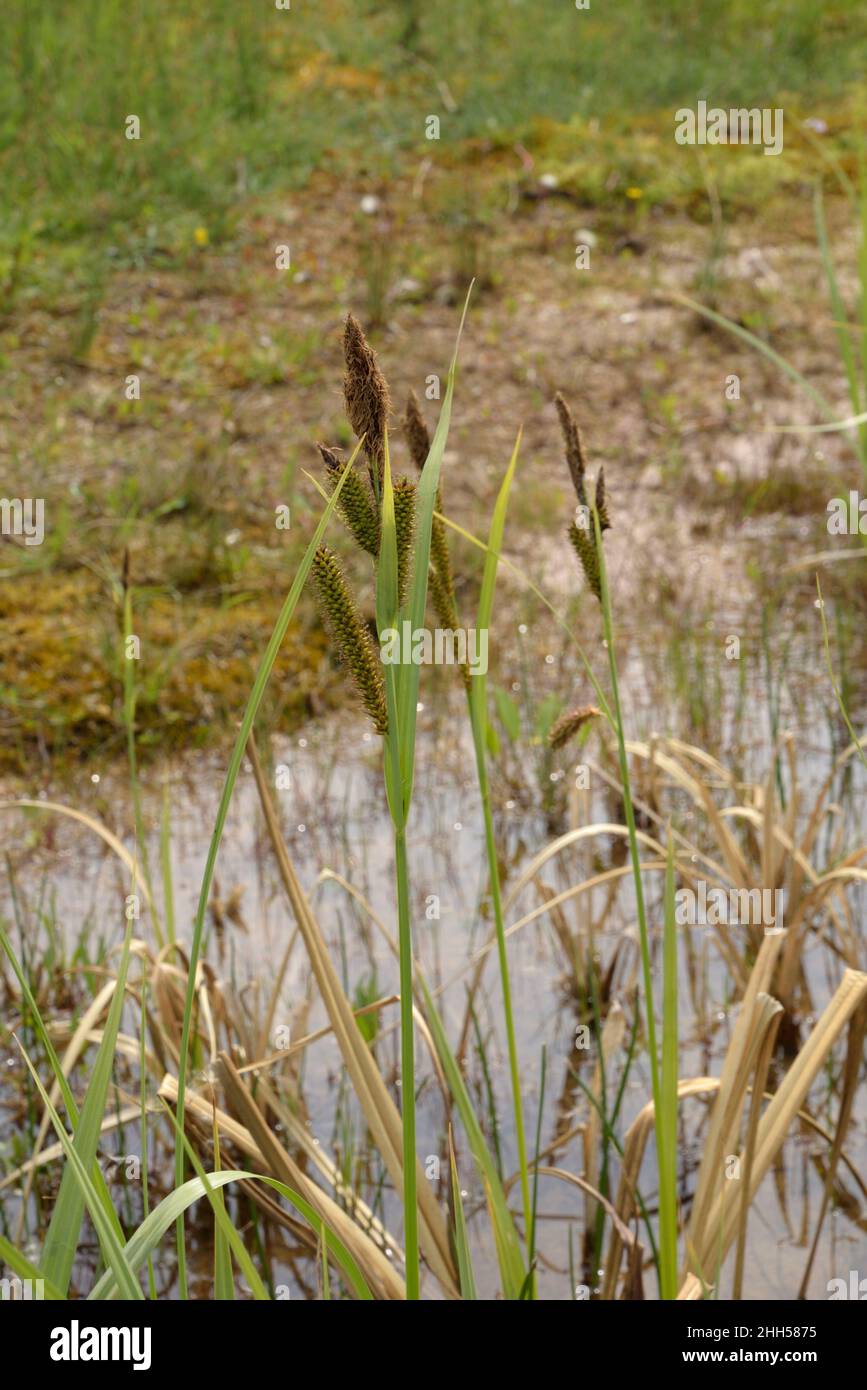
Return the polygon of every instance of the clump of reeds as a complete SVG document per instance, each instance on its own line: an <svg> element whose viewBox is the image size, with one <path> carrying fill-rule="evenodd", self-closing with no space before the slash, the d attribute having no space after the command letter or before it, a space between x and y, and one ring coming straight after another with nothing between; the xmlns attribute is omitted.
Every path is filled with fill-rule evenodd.
<svg viewBox="0 0 867 1390"><path fill-rule="evenodd" d="M24 1178L52 1159L43 1146L52 1126L66 1164L42 1249L33 1259L0 1232L0 1256L20 1278L42 1278L50 1298L67 1298L88 1212L104 1264L91 1296L141 1298L141 1274L147 1264L150 1297L157 1297L152 1261L172 1220L178 1219L178 1286L187 1298L183 1212L204 1197L214 1213L214 1295L230 1298L236 1272L263 1302L270 1292L220 1193L232 1183L321 1255L323 1297L329 1298L329 1263L354 1298L418 1298L420 1253L446 1297L477 1297L454 1149L450 1137L453 1243L432 1187L416 1172L412 1026L414 989L424 1008L443 1083L458 1111L482 1177L506 1299L534 1298L536 1182L530 1204L505 949L504 912L545 861L588 832L585 826L542 850L501 902L484 755L486 720L484 674L471 681L470 702L488 846L526 1217L526 1262L505 1197L515 1178L502 1182L422 973L413 960L406 838L414 754L417 667L381 672L372 641L324 534L333 511L371 542L371 515L378 527L377 615L390 620L397 610L400 565L420 556L412 591L412 614L422 621L430 568L453 593L448 553L437 555L432 525L454 376L453 362L442 427L430 445L419 410L408 409L407 434L413 459L428 449L415 517L414 489L392 481L386 434L380 492L323 448L332 491L285 601L253 684L229 766L204 874L189 954L151 950L128 917L118 964L59 1060L47 1021L0 921L0 946L13 971L13 1012L30 1021L66 1112L63 1118L28 1054L24 1058L44 1109L33 1154L13 1176ZM865 846L818 874L809 862L824 820L816 808L802 838L796 834L797 785L786 808L775 806L773 774L744 801L744 786L700 751L677 743L626 744L619 700L610 599L601 534L607 526L601 476L592 508L594 555L611 682L611 705L588 667L598 704L567 710L550 737L559 748L601 713L617 735L626 825L589 827L602 835L627 833L633 858L653 1103L639 1112L619 1144L614 1132L626 1075L612 1113L607 1108L604 1074L618 1045L610 1016L600 1040L591 1136L603 1133L621 1159L616 1195L608 1187L607 1160L598 1182L543 1165L537 1128L535 1174L579 1187L611 1227L601 1297L616 1297L626 1249L624 1296L640 1297L643 1254L631 1225L640 1213L657 1245L640 1187L646 1138L657 1129L659 1286L663 1297L696 1298L717 1286L727 1249L735 1249L734 1297L741 1297L749 1209L794 1125L808 1123L831 1148L825 1190L800 1293L804 1295L852 1115L867 1027L867 982L847 913L832 898L861 880ZM399 937L403 1124L356 1016L325 943L290 860L251 732L274 661L311 570L337 646L385 743L385 778L394 825ZM278 971L264 1021L254 1030L211 970L199 970L203 927L223 826L246 748L280 872L353 1088L395 1188L404 1187L406 1286L389 1232L282 1099L270 1069L284 1053L265 1055L292 943ZM719 840L718 871L735 883L788 881L788 930L747 941L744 959L724 950L741 995L741 1010L719 1079L678 1074L676 874L688 880L704 853L669 824L666 847L642 829L642 843L659 858L640 866L626 752L657 766L677 791L703 807ZM794 990L804 938L820 912L837 921L851 966L772 1096L772 1056L783 1007L770 993L774 977L783 1000ZM141 1117L144 1219L132 1233L123 1228L98 1157L102 1135ZM688 1225L678 1214L678 1103L698 1094L714 1096ZM175 1188L149 1212L147 1074L163 1078L157 1094L177 1142ZM641 869L664 873L661 1059L657 1055ZM845 1030L847 1046L833 1135L809 1116L805 1102ZM479 604L479 628L489 623L517 444L493 513ZM20 807L73 815L99 834L131 874L132 899L154 911L148 878L138 881L135 858L95 820L54 804L23 801ZM112 1106L112 1081L119 1056L139 1060L140 1100L124 1111ZM580 504L586 505L584 450L570 413L563 407L567 459ZM80 1111L68 1076L94 1042ZM124 1010L137 999L141 1024L138 1039L120 1032ZM210 1063L199 1090L187 1085L189 1068L197 1055ZM718 811L710 790L729 786L736 804ZM131 628L131 584L124 567L124 636ZM188 1134L200 1149L212 1145L213 1170L206 1174ZM243 1155L243 1167L223 1168L222 1145ZM731 1156L744 1164L740 1183L726 1182ZM210 1076L219 1079L226 1108L217 1107ZM593 878L570 888L568 897L593 889ZM761 837L752 871L746 848ZM292 1043L299 1054L319 1033ZM856 738L842 764L863 751ZM197 1176L184 1182L187 1159Z"/></svg>
<svg viewBox="0 0 867 1390"><path fill-rule="evenodd" d="M368 460L367 479L350 464L344 467L334 451L320 444L328 491L355 544L375 561L376 632L380 638L406 611L416 628L423 622L429 585L440 621L450 629L457 626L453 579L443 523L433 514L440 504L438 477L446 431L437 434L437 449L433 449L417 402L412 396L407 410L409 452L421 479L392 475L388 435L390 401L387 383L357 319L347 316L343 341L345 362L344 393L347 415ZM381 665L350 585L333 551L320 545L311 564L322 611L340 657L349 670L375 728L384 737L384 781L394 829L395 869L398 911L401 1018L401 1068L404 1076L402 1165L408 1298L418 1298L420 1240L430 1262L431 1213L425 1214L425 1194L420 1193L416 1174L413 1015L413 958L406 831L412 788L418 670ZM444 412L448 416L456 364L452 364ZM511 1283L519 1287L517 1264L512 1270ZM503 1203L500 1220L510 1222Z"/></svg>

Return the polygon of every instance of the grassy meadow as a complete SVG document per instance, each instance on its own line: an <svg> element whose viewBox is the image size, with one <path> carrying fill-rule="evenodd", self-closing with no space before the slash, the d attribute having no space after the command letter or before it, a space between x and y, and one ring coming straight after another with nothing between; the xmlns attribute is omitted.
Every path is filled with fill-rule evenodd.
<svg viewBox="0 0 867 1390"><path fill-rule="evenodd" d="M867 1269L867 824L867 654L860 499L867 486L867 13L858 3L575 4L563 0L210 2L6 0L0 49L0 1138L0 1302L36 1279L49 1300L314 1300L821 1301ZM783 111L783 149L676 143L674 113L698 103ZM16 525L13 499L40 499L45 534Z"/></svg>

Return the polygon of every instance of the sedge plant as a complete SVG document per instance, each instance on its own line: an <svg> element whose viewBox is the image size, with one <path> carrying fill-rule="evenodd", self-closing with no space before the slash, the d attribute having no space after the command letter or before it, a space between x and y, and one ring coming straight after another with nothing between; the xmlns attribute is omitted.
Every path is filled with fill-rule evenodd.
<svg viewBox="0 0 867 1390"><path fill-rule="evenodd" d="M384 785L393 828L400 976L404 1226L407 1298L419 1297L419 1247L415 1129L413 987L418 985L440 1060L482 1176L492 1214L505 1297L520 1298L532 1289L498 1173L479 1125L467 1088L424 980L414 963L411 925L407 828L412 800L419 668L415 662L381 662L349 585L334 554L321 548L313 562L313 576L325 620L336 648L383 743ZM408 622L413 633L423 627L429 590L439 620L451 631L457 627L453 581L441 514L440 470L448 434L457 359L456 346L439 421L432 440L412 398L407 419L410 453L419 471L418 483L392 474L388 433L389 391L374 354L355 319L349 315L344 336L345 372L344 393L348 417L367 455L367 479L354 469L347 476L339 513L356 545L376 562L376 631L380 638ZM486 822L486 838L499 925L506 1021L528 1236L532 1229L528 1169L520 1104L520 1085L484 749L486 734L485 691L464 667ZM517 455L516 446L495 506L478 622L485 627L490 623L497 558ZM328 484L332 486L340 464L332 450L320 446Z"/></svg>
<svg viewBox="0 0 867 1390"><path fill-rule="evenodd" d="M576 511L567 531L589 589L600 605L605 648L608 658L611 704L602 704L616 737L618 761L633 876L641 962L647 1052L651 1081L659 1176L659 1212L658 1262L661 1298L674 1299L677 1295L676 1139L677 1135L676 1086L677 1036L676 946L673 911L673 866L666 883L664 947L665 975L662 1065L658 1051L652 977L651 950L617 668L613 614L602 536L610 526L603 468L599 468L592 502L587 486L585 449L581 433L565 398L559 393L555 401L563 434L566 460L577 499ZM560 747L595 714L594 706L569 711L551 730L551 742ZM674 1093L672 1089L672 1066L674 1070Z"/></svg>
<svg viewBox="0 0 867 1390"><path fill-rule="evenodd" d="M466 691L484 823L486 852L500 975L515 1130L527 1251L533 1248L533 1215L521 1094L521 1089L505 931L499 861L497 856L487 758L488 741L487 672L473 671L465 663L460 670ZM452 567L442 512L442 497L439 488L431 530L430 565L430 588L436 614L445 631L459 628ZM520 440L520 433L497 497L490 526L476 623L478 632L488 632L492 617L495 586L508 502L517 462ZM405 412L405 430L412 458L422 470L430 447L428 432L415 393L410 393ZM530 1292L535 1288L531 1277Z"/></svg>

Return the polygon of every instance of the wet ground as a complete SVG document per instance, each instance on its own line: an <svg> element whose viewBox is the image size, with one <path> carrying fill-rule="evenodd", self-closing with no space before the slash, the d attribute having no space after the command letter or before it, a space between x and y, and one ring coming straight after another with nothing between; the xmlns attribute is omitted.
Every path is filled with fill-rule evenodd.
<svg viewBox="0 0 867 1390"><path fill-rule="evenodd" d="M409 838L415 951L431 985L443 988L441 1004L452 1040L463 1034L474 1100L487 1117L496 1108L496 1131L487 1123L506 1175L516 1170L496 959L489 956L470 1018L466 990L490 929L482 824L468 731L460 694L436 679L422 691L417 783ZM275 740L269 754L286 840L353 1003L359 1006L397 990L390 825L383 799L377 737L346 711L308 724L300 734ZM535 1130L542 1048L547 1052L540 1134L551 1163L579 1173L585 1168L580 1136L573 1132L591 1113L575 1077L592 1086L593 1064L575 1050L576 1028L589 1017L551 918L544 914L515 933L509 946L526 1124ZM268 846L251 771L246 767L237 786L218 864L217 911L210 919L207 959L254 1017L259 1016L293 927ZM622 812L601 771L611 766L594 734L584 750L553 756L531 738L512 747L504 731L494 782L498 834L507 890L541 847L575 823L622 820ZM119 939L125 874L91 834L58 820L3 812L3 840L33 922L41 884L41 910L70 948L82 935ZM821 1197L826 1147L807 1131L793 1134L752 1209L744 1296L793 1298L801 1275ZM150 864L158 865L163 779L167 778L176 923L181 940L189 935L221 782L221 758L205 753L180 765L149 769L145 802ZM399 1204L380 1175L343 1074L337 1046L329 1035L305 1050L298 1099L313 1134L326 1150L365 1175L391 1229L400 1228ZM718 1073L733 1019L731 981L709 928L694 927L681 950L681 1076ZM780 697L779 724L796 732L803 804L824 778L839 740L810 632L794 632ZM630 1006L636 962L633 899L628 878L611 898L604 889L564 905L564 922L586 950L591 920L609 1006ZM670 668L656 644L626 631L621 644L628 732L641 737L680 729L681 703L671 692ZM582 1264L583 1196L558 1182L540 1181L540 1295L568 1298L571 1237L574 1280L589 1278ZM715 739L740 759L743 779L764 779L772 745L761 669L744 678L725 671ZM826 1281L867 1263L864 1195L844 1172L840 1198L827 1219L809 1293L824 1298ZM498 676L520 706L538 711L547 696L580 686L574 655L553 648L551 663L519 660L529 633L503 633L513 655ZM302 1037L327 1023L299 941L291 956L274 1025ZM606 834L549 860L537 877L554 893L624 859L620 841ZM71 801L122 831L128 795L120 769L86 773ZM419 1153L443 1157L444 1109L423 1043L419 1043ZM680 1172L684 1200L692 1191L707 1118L702 1101L683 1105ZM834 990L840 966L811 939L806 964L816 1014ZM392 1003L377 1014L379 1061L399 1097L397 1010ZM651 1095L646 1066L639 1054L625 1088L622 1117L626 1124ZM473 1225L480 1285L493 1290L497 1277L483 1213ZM867 1114L858 1102L846 1151L861 1173L867 1164ZM859 770L841 792L840 813L855 836L864 780ZM458 1150L468 1211L484 1206L469 1154ZM507 909L507 927L540 906L540 891L531 883ZM590 794L573 792L577 759L590 768ZM298 1294L309 1279L303 1261L284 1276ZM658 875L649 895L651 929L660 929ZM654 1210L652 1154L644 1166L644 1200ZM344 877L370 906L373 916L330 874ZM715 661L715 636L704 634L705 661ZM814 1113L823 1118L822 1084L813 1092ZM160 1279L171 1280L169 1244ZM11 913L6 880L3 914Z"/></svg>

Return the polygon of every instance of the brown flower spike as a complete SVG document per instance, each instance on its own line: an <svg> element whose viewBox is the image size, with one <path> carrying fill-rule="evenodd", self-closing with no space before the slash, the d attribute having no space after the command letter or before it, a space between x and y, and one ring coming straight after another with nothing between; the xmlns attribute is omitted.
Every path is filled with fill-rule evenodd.
<svg viewBox="0 0 867 1390"><path fill-rule="evenodd" d="M376 559L379 555L380 539L380 526L378 512L373 503L368 487L356 470L352 468L345 479L337 505L339 514L359 546ZM342 473L344 465L333 450L319 444L318 447L326 468L326 477L330 491L334 490Z"/></svg>
<svg viewBox="0 0 867 1390"><path fill-rule="evenodd" d="M601 712L597 707L589 705L575 708L562 714L555 722L551 728L548 735L549 742L552 749L558 749L562 747L577 734L582 727L591 719L599 716Z"/></svg>
<svg viewBox="0 0 867 1390"><path fill-rule="evenodd" d="M423 470L430 448L430 439L428 430L421 411L416 391L411 390L408 397L405 412L405 433L411 458L419 471Z"/></svg>
<svg viewBox="0 0 867 1390"><path fill-rule="evenodd" d="M558 413L565 444L566 457L575 490L580 504L586 506L587 502L584 480L586 469L586 460L581 435L570 409L562 393L558 392L555 397L555 403Z"/></svg>
<svg viewBox="0 0 867 1390"><path fill-rule="evenodd" d="M394 482L393 492L398 570L398 593L399 605L402 606L405 600L411 561L416 519L416 483L407 477L397 477Z"/></svg>
<svg viewBox="0 0 867 1390"><path fill-rule="evenodd" d="M368 344L360 325L353 315L349 314L346 319L343 342L346 370L344 378L344 394L348 418L358 438L364 437L364 447L369 463L370 477L375 493L379 496L384 468L384 450L390 402L387 384L377 362L375 354Z"/></svg>
<svg viewBox="0 0 867 1390"><path fill-rule="evenodd" d="M564 439L567 462L585 525L580 525L573 519L568 529L568 536L575 550L590 589L601 603L601 572L595 532L590 514L585 480L586 472L586 459L580 432L569 407L561 393L557 393L555 400ZM596 481L595 506L598 515L600 534L610 528L603 471L601 467Z"/></svg>
<svg viewBox="0 0 867 1390"><path fill-rule="evenodd" d="M312 573L322 608L341 658L350 671L367 712L370 716L378 733L385 735L388 730L387 705L380 661L368 629L362 621L335 556L326 546L320 546L314 555Z"/></svg>

